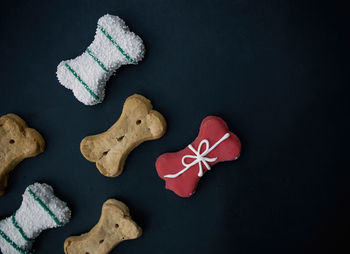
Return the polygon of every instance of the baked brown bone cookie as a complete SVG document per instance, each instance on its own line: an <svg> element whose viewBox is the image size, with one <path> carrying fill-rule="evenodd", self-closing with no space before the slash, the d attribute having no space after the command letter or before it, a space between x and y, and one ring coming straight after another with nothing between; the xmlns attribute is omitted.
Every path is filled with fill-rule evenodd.
<svg viewBox="0 0 350 254"><path fill-rule="evenodd" d="M99 222L87 233L77 236L73 236L66 239L64 243L64 252L67 254L108 254L116 245L125 240L134 239L140 237L142 233L142 229L131 219L128 207L123 203L114 199L109 199L103 204L101 216Z"/></svg>
<svg viewBox="0 0 350 254"><path fill-rule="evenodd" d="M106 132L96 135L85 137L81 142L80 146L81 152L86 159L92 162L96 162L97 169L104 175L110 177L116 177L122 173L126 158L130 152L144 141L157 139L163 136L166 130L166 122L163 116L158 112L152 109L153 107L150 100L139 94L134 94L126 99L121 116L116 123L111 126Z"/></svg>
<svg viewBox="0 0 350 254"><path fill-rule="evenodd" d="M3 195L8 184L8 175L15 167L18 164L23 160L30 157L33 157L43 152L45 148L45 142L41 134L34 129L28 127L25 121L17 115L11 113L0 117L0 196Z"/></svg>

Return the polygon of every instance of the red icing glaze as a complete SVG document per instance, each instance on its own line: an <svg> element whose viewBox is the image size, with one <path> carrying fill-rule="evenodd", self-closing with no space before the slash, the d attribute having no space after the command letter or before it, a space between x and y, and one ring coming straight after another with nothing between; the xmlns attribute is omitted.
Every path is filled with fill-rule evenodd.
<svg viewBox="0 0 350 254"><path fill-rule="evenodd" d="M190 197L195 191L200 178L198 175L199 171L199 163L202 163L203 174L208 170L204 163L200 162L197 163L192 166L186 171L174 178L164 177L167 175L173 175L184 169L185 167L182 163L183 156L187 155L191 155L195 156L194 152L188 146L180 151L173 153L166 153L159 156L156 162L156 167L159 177L166 181L166 189L171 190L181 197ZM219 162L235 160L239 157L241 149L241 144L239 138L234 133L230 132L225 121L219 117L213 116L207 116L201 123L199 134L195 140L191 144L197 152L198 147L202 140L207 139L209 142L209 147L211 147L223 137L227 133L231 134L228 138L224 140L215 148L203 157L210 158L218 158L212 162L207 161L210 167ZM189 164L196 159L191 158L186 158L185 162ZM206 145L204 143L201 148L200 155L206 149Z"/></svg>

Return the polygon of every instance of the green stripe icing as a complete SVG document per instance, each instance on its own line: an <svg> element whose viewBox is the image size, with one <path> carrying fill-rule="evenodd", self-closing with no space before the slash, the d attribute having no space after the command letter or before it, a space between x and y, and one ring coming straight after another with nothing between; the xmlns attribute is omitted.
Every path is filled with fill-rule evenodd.
<svg viewBox="0 0 350 254"><path fill-rule="evenodd" d="M101 25L97 24L98 27L103 34L110 40L113 45L115 45L118 50L123 54L126 59L127 57L127 60L134 64L137 64L137 62L130 57L118 44L112 37Z"/></svg>
<svg viewBox="0 0 350 254"><path fill-rule="evenodd" d="M89 48L87 48L86 51L98 64L104 71L109 72L109 71L99 59L93 54Z"/></svg>
<svg viewBox="0 0 350 254"><path fill-rule="evenodd" d="M63 225L53 213L39 197L37 196L36 195L29 187L28 190L28 191L34 199L36 201L37 201L40 206L48 213L58 226L63 226Z"/></svg>
<svg viewBox="0 0 350 254"><path fill-rule="evenodd" d="M81 78L75 71L71 66L66 63L65 64L65 65L67 68L77 79L84 87L90 94L93 98L99 102L103 102L102 101L89 87Z"/></svg>
<svg viewBox="0 0 350 254"><path fill-rule="evenodd" d="M23 254L32 254L32 253L24 249L23 249L20 247L14 242L1 230L0 231L0 236L6 241L15 249L19 252Z"/></svg>
<svg viewBox="0 0 350 254"><path fill-rule="evenodd" d="M33 241L35 239L30 239L25 233L23 230L18 224L15 217L16 215L16 213L12 215L11 220L14 227L18 230L21 235L23 239L29 242L29 241Z"/></svg>

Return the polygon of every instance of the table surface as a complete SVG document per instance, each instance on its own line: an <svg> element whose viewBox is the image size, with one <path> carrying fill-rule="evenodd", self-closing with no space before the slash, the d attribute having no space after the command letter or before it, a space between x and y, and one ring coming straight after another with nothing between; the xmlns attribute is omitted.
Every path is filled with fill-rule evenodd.
<svg viewBox="0 0 350 254"><path fill-rule="evenodd" d="M341 1L263 1L259 0L177 1L152 0L58 1L21 1L2 3L0 22L1 30L1 86L0 115L12 112L19 115L43 135L47 143L46 151L37 157L22 161L11 174L6 194L0 198L0 219L10 215L19 207L25 187L37 181L52 185L57 195L68 203L73 212L71 222L62 228L44 231L38 238L34 246L38 253L62 253L64 238L86 232L98 222L103 202L110 198L120 199L129 206L133 218L144 230L141 238L121 243L110 253L238 253L339 253L342 248L350 249L347 243L350 235L349 175L349 80L349 8ZM55 72L59 61L79 56L92 41L98 18L107 13L120 16L144 41L147 50L145 59L138 65L121 67L108 82L105 101L97 106L86 106L77 101L70 91L59 85ZM181 150L196 137L201 120L208 115L220 115L242 140L242 155L237 161L218 164L202 178L195 195L187 199L180 198L164 188L164 181L158 177L154 166L157 156L165 152ZM116 178L107 178L100 174L94 164L84 159L78 146L83 137L104 131L119 118L124 100L133 93L139 93L149 98L167 120L168 130L163 138L141 144L128 156L123 174Z"/></svg>

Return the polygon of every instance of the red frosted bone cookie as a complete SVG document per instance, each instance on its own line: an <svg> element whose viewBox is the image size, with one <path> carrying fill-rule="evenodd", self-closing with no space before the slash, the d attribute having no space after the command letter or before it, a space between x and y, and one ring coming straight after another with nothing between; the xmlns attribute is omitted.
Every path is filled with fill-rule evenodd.
<svg viewBox="0 0 350 254"><path fill-rule="evenodd" d="M218 162L235 160L239 157L241 149L241 144L239 139L234 133L230 132L225 121L219 117L213 116L209 116L202 120L198 137L189 145L184 149L178 152L172 153L166 153L158 157L156 164L156 169L160 177L166 181L166 189L171 190L181 197L190 197L195 191L199 180L205 172Z"/></svg>

